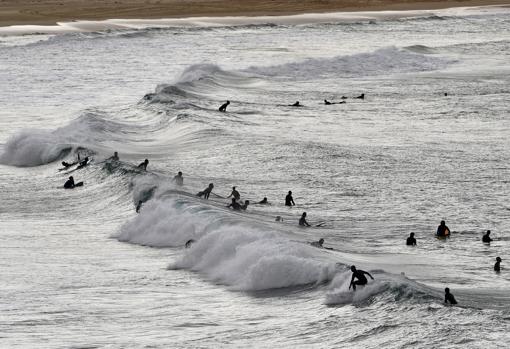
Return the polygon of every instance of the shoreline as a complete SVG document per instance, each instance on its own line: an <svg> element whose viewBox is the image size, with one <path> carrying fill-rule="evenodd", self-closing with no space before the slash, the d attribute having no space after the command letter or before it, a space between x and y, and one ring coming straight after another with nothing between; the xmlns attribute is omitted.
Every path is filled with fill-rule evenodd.
<svg viewBox="0 0 510 349"><path fill-rule="evenodd" d="M307 14L324 14L338 12L349 12L412 11L435 10L461 7L510 6L510 1L492 0L433 0L425 1L403 0L396 1L386 0L322 0L301 2L297 0L166 0L65 0L58 1L51 0L0 0L0 27L33 25L46 26L54 26L61 22L90 21L103 21L116 18L130 20L179 19L193 17L232 17L285 16Z"/></svg>

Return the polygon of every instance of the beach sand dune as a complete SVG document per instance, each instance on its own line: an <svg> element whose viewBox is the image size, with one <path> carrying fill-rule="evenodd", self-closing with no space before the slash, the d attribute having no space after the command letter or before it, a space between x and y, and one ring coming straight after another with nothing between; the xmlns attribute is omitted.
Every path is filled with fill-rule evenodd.
<svg viewBox="0 0 510 349"><path fill-rule="evenodd" d="M316 12L351 11L410 10L447 8L451 7L497 5L506 4L503 0L430 0L426 1L404 0L260 0L0 0L0 26L31 24L48 25L63 21L84 20L101 20L115 18L130 19L134 18L145 19L183 17L208 16L230 16L285 15Z"/></svg>

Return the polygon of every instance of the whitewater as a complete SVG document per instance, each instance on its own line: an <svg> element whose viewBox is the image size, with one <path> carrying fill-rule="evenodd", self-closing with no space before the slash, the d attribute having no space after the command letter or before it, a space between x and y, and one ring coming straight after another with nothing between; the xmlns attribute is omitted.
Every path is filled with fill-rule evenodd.
<svg viewBox="0 0 510 349"><path fill-rule="evenodd" d="M0 29L0 293L0 348L264 348L276 345L285 348L503 348L510 343L510 277L507 259L510 254L510 121L510 10L501 6L430 11L148 21L119 20L91 23L67 23L52 28L14 27ZM351 264L370 272L375 279L355 292L349 289ZM227 209L233 185L250 204L245 212ZM61 161L74 162L78 155L92 159L86 168L62 168ZM435 230L443 219L453 233L449 240L435 239ZM65 191L62 186L70 175L85 186ZM458 306L444 305L445 286L456 296ZM208 201L195 195L211 183L215 186ZM312 227L300 227L297 222L304 211ZM404 240L414 231L418 246L406 246ZM292 191L296 206L284 206L287 191ZM480 238L489 229L494 242L484 245ZM496 256L502 257L502 272L492 271ZM182 170L185 184L179 187L173 179ZM150 160L146 172L136 166L145 159ZM227 99L231 102L224 114L217 110ZM324 249L309 244L324 238ZM257 204L266 196L270 205ZM120 160L110 159L117 150ZM289 106L298 100L303 107Z"/></svg>

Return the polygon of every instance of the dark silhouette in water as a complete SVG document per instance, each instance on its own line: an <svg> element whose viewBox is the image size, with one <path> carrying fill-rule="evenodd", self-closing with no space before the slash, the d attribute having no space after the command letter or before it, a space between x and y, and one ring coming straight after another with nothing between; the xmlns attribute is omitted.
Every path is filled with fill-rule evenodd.
<svg viewBox="0 0 510 349"><path fill-rule="evenodd" d="M71 189L75 187L75 184L73 176L70 176L68 180L65 182L64 187L66 189Z"/></svg>
<svg viewBox="0 0 510 349"><path fill-rule="evenodd" d="M445 225L445 221L444 220L440 222L440 224L437 229L436 236L442 238L449 237L450 233L450 232L449 228Z"/></svg>
<svg viewBox="0 0 510 349"><path fill-rule="evenodd" d="M191 239L189 240L185 243L185 248L190 248L191 246L195 241L196 240Z"/></svg>
<svg viewBox="0 0 510 349"><path fill-rule="evenodd" d="M309 228L310 224L306 221L306 212L303 212L301 218L299 220L299 225L302 226L308 226Z"/></svg>
<svg viewBox="0 0 510 349"><path fill-rule="evenodd" d="M117 161L119 160L118 152L116 150L113 155L114 156L112 156L108 159L112 160Z"/></svg>
<svg viewBox="0 0 510 349"><path fill-rule="evenodd" d="M232 198L232 202L226 207L230 208L230 206L233 210L237 211L241 210L241 205L238 203L237 203L235 198Z"/></svg>
<svg viewBox="0 0 510 349"><path fill-rule="evenodd" d="M232 186L232 191L230 195L228 196L227 197L227 198L232 197L237 200L241 199L240 198L240 195L238 191L237 192L235 185L233 188Z"/></svg>
<svg viewBox="0 0 510 349"><path fill-rule="evenodd" d="M78 169L82 168L88 165L89 159L90 158L86 157L81 161L80 162L77 168Z"/></svg>
<svg viewBox="0 0 510 349"><path fill-rule="evenodd" d="M414 233L410 233L410 235L407 239L406 241L406 245L411 246L415 246L416 244L416 239L414 237Z"/></svg>
<svg viewBox="0 0 510 349"><path fill-rule="evenodd" d="M204 199L208 199L214 187L213 183L210 183L208 187L202 191L198 193L197 192L197 196L202 197L203 195Z"/></svg>
<svg viewBox="0 0 510 349"><path fill-rule="evenodd" d="M488 229L486 233L482 238L482 242L485 243L490 244L491 240L492 242L493 240L494 239L490 238L490 235L491 231L489 230Z"/></svg>
<svg viewBox="0 0 510 349"><path fill-rule="evenodd" d="M360 99L364 99L365 98L365 94L363 92L362 94L356 97L353 98Z"/></svg>
<svg viewBox="0 0 510 349"><path fill-rule="evenodd" d="M497 257L496 258L496 262L494 266L494 271L499 272L500 272L500 264L502 260L499 256Z"/></svg>
<svg viewBox="0 0 510 349"><path fill-rule="evenodd" d="M350 282L349 290L352 287L355 292L356 288L356 285L366 285L368 282L367 277L366 279L365 274L369 276L373 281L374 279L370 273L357 269L354 265L350 268L352 272L351 284ZM356 277L357 281L353 281Z"/></svg>
<svg viewBox="0 0 510 349"><path fill-rule="evenodd" d="M250 202L249 200L245 200L244 204L241 205L241 208L242 210L246 210L250 203Z"/></svg>
<svg viewBox="0 0 510 349"><path fill-rule="evenodd" d="M141 200L140 199L136 207L136 213L140 213L139 212L143 204L143 201Z"/></svg>
<svg viewBox="0 0 510 349"><path fill-rule="evenodd" d="M292 104L288 106L298 107L302 107L302 106L299 101L297 101L293 104Z"/></svg>
<svg viewBox="0 0 510 349"><path fill-rule="evenodd" d="M295 205L292 195L292 193L293 192L289 191L285 199L285 206L291 206Z"/></svg>
<svg viewBox="0 0 510 349"><path fill-rule="evenodd" d="M144 162L140 163L137 167L142 169L145 170L147 169L147 164L148 166L149 160L147 159L145 159Z"/></svg>
<svg viewBox="0 0 510 349"><path fill-rule="evenodd" d="M331 105L334 103L327 101L325 98L324 103L326 105Z"/></svg>
<svg viewBox="0 0 510 349"><path fill-rule="evenodd" d="M443 302L447 303L449 302L451 304L457 304L457 302L454 296L450 293L450 289L449 288L445 288L445 301Z"/></svg>
<svg viewBox="0 0 510 349"><path fill-rule="evenodd" d="M175 175L172 181L176 183L176 185L181 186L183 185L183 178L182 173L180 170L177 175Z"/></svg>
<svg viewBox="0 0 510 349"><path fill-rule="evenodd" d="M260 201L259 204L268 204L269 203L266 196L265 198L264 196L263 200Z"/></svg>
<svg viewBox="0 0 510 349"><path fill-rule="evenodd" d="M310 244L315 247L322 248L323 248L324 239L322 238L320 239L319 240L315 242L311 242Z"/></svg>
<svg viewBox="0 0 510 349"><path fill-rule="evenodd" d="M222 112L226 112L226 109L227 107L230 103L231 102L227 100L226 103L222 104L219 108L219 111Z"/></svg>

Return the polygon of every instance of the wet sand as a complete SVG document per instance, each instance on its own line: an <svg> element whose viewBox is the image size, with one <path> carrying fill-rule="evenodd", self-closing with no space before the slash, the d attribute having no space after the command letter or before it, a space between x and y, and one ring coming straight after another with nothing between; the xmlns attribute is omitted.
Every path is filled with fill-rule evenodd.
<svg viewBox="0 0 510 349"><path fill-rule="evenodd" d="M50 25L60 22L79 20L101 20L114 18L125 19L147 19L185 17L231 16L288 15L293 14L347 11L416 10L445 8L510 4L510 1L492 0L431 0L427 1L401 0L305 0L0 0L0 26L35 24L44 25Z"/></svg>

